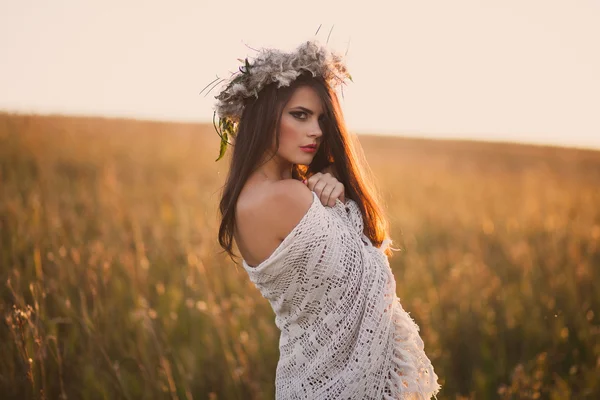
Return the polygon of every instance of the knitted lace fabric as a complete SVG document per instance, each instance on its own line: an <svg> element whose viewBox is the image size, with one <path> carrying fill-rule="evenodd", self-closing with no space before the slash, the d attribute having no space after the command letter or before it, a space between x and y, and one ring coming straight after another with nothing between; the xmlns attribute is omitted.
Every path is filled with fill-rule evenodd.
<svg viewBox="0 0 600 400"><path fill-rule="evenodd" d="M424 350L424 344L418 332L419 328L401 305L396 293L396 284L387 257L383 251L390 241L386 239L380 248L374 247L363 231L363 219L357 204L349 198L344 205L338 198L334 207L323 206L314 191L313 201L307 213L267 259L255 267L242 263L250 279L270 303L275 313L275 324L280 330L279 353L275 383L276 399L359 399L363 400L398 399L429 399L437 394L440 388L432 365Z"/></svg>

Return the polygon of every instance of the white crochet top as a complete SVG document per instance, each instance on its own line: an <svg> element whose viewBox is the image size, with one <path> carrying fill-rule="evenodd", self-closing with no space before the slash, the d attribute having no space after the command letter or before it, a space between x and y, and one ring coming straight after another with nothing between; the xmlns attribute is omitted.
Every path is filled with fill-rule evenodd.
<svg viewBox="0 0 600 400"><path fill-rule="evenodd" d="M242 263L251 280L270 303L275 313L275 324L280 330L279 350L280 358L277 365L275 386L277 399L358 399L362 400L399 399L429 399L437 394L440 388L432 365L424 351L424 344L418 332L419 328L401 305L396 293L396 284L387 257L383 251L390 242L387 238L380 248L374 247L363 231L363 219L357 204L349 198L345 205L338 198L334 207L324 206L313 191L313 201L307 213L267 259L255 267Z"/></svg>

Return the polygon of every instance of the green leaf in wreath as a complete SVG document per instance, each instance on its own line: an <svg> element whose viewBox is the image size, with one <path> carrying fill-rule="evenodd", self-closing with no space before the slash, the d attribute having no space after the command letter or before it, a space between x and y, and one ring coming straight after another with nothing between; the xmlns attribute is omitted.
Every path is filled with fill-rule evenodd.
<svg viewBox="0 0 600 400"><path fill-rule="evenodd" d="M227 146L228 143L227 138L227 132L225 131L223 131L221 135L221 140L220 144L219 155L217 159L214 161L218 161L224 156Z"/></svg>

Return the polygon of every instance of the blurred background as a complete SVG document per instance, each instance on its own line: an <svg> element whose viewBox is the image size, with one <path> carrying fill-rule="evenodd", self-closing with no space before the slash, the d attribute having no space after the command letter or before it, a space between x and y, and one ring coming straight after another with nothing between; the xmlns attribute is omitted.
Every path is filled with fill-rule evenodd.
<svg viewBox="0 0 600 400"><path fill-rule="evenodd" d="M315 36L346 56L354 82L343 88L342 106L350 131L357 136L382 195L397 252L390 259L402 304L420 326L425 346L443 386L438 399L592 399L600 397L600 69L600 4L595 1L488 1L369 2L368 6L341 2L275 2L133 1L0 2L0 392L5 399L66 398L273 399L279 335L270 306L249 280L245 271L222 253L217 241L219 195L228 170L228 157L217 163L219 139L211 124L216 90L206 96L199 91L217 77L226 77L239 66L238 58L251 57L259 47L292 48Z"/></svg>

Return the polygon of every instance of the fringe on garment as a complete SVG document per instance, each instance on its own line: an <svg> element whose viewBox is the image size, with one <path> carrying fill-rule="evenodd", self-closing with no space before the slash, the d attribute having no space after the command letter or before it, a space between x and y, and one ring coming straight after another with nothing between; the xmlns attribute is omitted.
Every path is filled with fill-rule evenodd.
<svg viewBox="0 0 600 400"><path fill-rule="evenodd" d="M418 333L420 328L403 308L400 302L397 298L393 308L393 323L395 327L393 331L394 338L393 342L392 363L384 388L383 396L384 400L429 400L433 397L437 400L437 395L441 387L437 382L438 378L430 361L424 353L424 342Z"/></svg>

